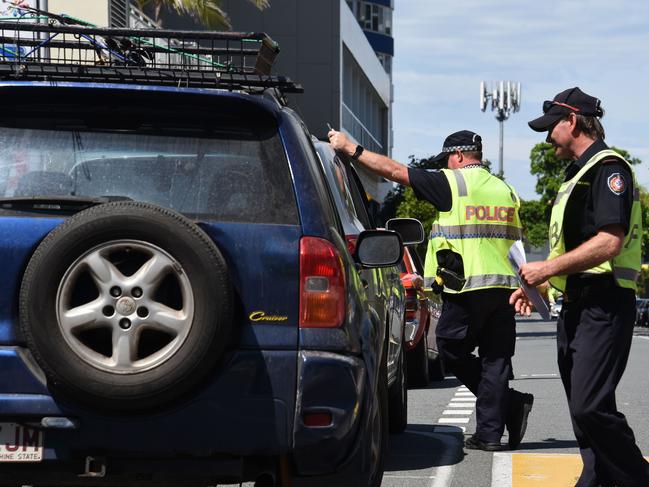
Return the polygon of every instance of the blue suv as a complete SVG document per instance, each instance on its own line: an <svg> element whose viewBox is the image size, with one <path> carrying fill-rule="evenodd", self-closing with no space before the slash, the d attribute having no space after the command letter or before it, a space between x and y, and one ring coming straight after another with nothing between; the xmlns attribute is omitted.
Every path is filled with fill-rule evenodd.
<svg viewBox="0 0 649 487"><path fill-rule="evenodd" d="M101 29L78 25L54 15L48 23L0 23L0 229L0 263L4 269L0 297L0 485L197 485L254 480L260 485L381 485L389 431L402 431L407 421L402 349L404 294L393 266L402 260L402 239L394 232L360 225L351 244L328 162L321 160L301 119L283 103L283 93L300 89L289 80L268 74L278 47L265 35Z"/></svg>

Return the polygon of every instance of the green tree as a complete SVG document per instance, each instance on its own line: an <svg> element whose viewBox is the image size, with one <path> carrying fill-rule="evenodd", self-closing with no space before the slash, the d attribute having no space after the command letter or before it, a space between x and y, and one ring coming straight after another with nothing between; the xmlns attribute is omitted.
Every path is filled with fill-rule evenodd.
<svg viewBox="0 0 649 487"><path fill-rule="evenodd" d="M642 250L643 262L647 262L649 259L649 193L646 189L641 187L640 192L640 200L642 211L643 232L642 235Z"/></svg>
<svg viewBox="0 0 649 487"><path fill-rule="evenodd" d="M534 200L526 201L521 201L520 216L523 227L525 238L532 246L539 247L543 245L547 240L548 236L548 205L538 200Z"/></svg>
<svg viewBox="0 0 649 487"><path fill-rule="evenodd" d="M397 209L396 214L397 217L417 218L424 225L424 235L428 236L430 232L433 221L436 216L437 211L433 205L427 201L421 200L416 197L412 188L408 187L403 190L403 197ZM427 241L426 239L422 244L419 245L417 250L422 257L425 256Z"/></svg>
<svg viewBox="0 0 649 487"><path fill-rule="evenodd" d="M154 14L156 22L160 22L160 14L163 7L167 7L174 10L179 14L184 15L189 15L198 22L210 28L220 28L231 29L231 24L229 18L226 13L221 7L222 0L137 0L138 5L142 9L146 6L151 5L154 10ZM258 8L263 9L269 6L269 0L247 0Z"/></svg>

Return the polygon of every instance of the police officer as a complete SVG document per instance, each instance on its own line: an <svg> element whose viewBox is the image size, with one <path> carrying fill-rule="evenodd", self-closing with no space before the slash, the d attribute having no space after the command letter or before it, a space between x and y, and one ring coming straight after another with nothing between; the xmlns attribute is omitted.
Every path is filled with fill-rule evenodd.
<svg viewBox="0 0 649 487"><path fill-rule="evenodd" d="M501 439L506 425L510 448L516 448L524 435L534 396L509 389L508 385L515 342L515 311L508 301L513 289L517 288L517 279L507 259L508 249L514 241L520 238L521 226L518 214L519 200L512 188L489 173L481 163L482 145L480 136L467 130L454 133L445 138L442 151L434 160L447 162L448 169L433 171L407 167L385 156L368 151L348 139L344 134L331 130L328 135L333 148L348 155L379 175L403 185L411 186L417 197L433 204L438 211L429 240L425 268L426 281L435 280L435 285L443 294L443 308L437 327L438 349L447 368L477 396L476 411L477 425L475 434L465 441L466 448L492 451L501 449ZM477 358L472 352L478 346Z"/></svg>
<svg viewBox="0 0 649 487"><path fill-rule="evenodd" d="M580 487L649 487L648 464L643 458L624 416L616 408L615 390L624 371L629 354L634 324L636 280L640 271L641 215L637 182L630 164L604 143L604 130L599 120L603 113L599 100L575 87L562 92L543 104L543 116L528 123L534 131L548 132L547 142L553 145L558 157L570 161L552 209L550 227L550 254L547 261L529 263L521 268L520 275L531 285L540 285L548 279L551 286L565 294L557 330L558 362L574 429L583 461L583 471L576 485ZM530 303L519 289L511 297L517 311L530 313Z"/></svg>

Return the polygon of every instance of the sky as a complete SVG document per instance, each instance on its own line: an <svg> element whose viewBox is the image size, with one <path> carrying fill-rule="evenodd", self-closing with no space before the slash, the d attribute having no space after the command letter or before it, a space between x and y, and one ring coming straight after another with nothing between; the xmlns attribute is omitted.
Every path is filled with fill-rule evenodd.
<svg viewBox="0 0 649 487"><path fill-rule="evenodd" d="M452 0L395 0L393 23L395 54L393 63L394 103L393 121L394 131L393 158L406 163L410 154L420 159L438 153L446 135L466 128L482 135L484 157L498 168L499 125L490 106L482 113L479 101L480 81L520 81L522 88L520 112L511 114L504 127L504 171L507 181L513 184L523 199L538 199L535 191L536 177L530 174L529 154L533 146L545 139L545 133L534 133L526 123L542 114L541 103L566 89L577 85L587 93L601 99L605 114L601 121L605 129L607 143L626 150L644 162L635 168L639 183L649 189L649 2L645 0Z"/></svg>

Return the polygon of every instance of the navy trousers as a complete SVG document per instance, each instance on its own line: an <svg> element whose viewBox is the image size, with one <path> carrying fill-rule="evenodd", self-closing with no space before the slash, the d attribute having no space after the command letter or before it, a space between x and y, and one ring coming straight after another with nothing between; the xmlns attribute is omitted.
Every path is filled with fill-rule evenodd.
<svg viewBox="0 0 649 487"><path fill-rule="evenodd" d="M511 360L515 347L515 317L513 308L508 302L512 289L486 289L457 294L444 293L442 311L436 331L438 349L447 370L451 371L468 389L476 395L476 436L486 442L499 442L503 434L509 402L509 378L511 371ZM473 353L477 346L478 356Z"/></svg>
<svg viewBox="0 0 649 487"><path fill-rule="evenodd" d="M580 450L584 466L577 487L649 487L648 466L636 444L633 432L628 425L624 415L617 410L615 391L626 367L631 345L635 315L635 297L633 291L615 286L612 281L602 277L589 280L594 284L567 290L558 324L557 342L558 350L558 363L567 398L574 431Z"/></svg>

